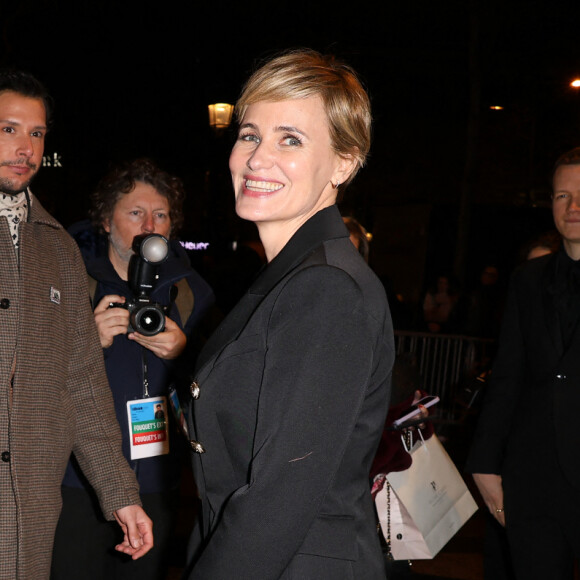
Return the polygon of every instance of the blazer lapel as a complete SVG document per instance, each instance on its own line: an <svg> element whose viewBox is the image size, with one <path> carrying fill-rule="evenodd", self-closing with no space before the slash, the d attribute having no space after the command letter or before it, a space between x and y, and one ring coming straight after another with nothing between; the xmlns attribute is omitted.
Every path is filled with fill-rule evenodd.
<svg viewBox="0 0 580 580"><path fill-rule="evenodd" d="M230 312L219 327L215 330L204 346L198 358L197 365L198 372L205 367L208 362L216 357L223 349L227 345L237 338L258 306L264 298L264 294L254 294L248 291Z"/></svg>
<svg viewBox="0 0 580 580"><path fill-rule="evenodd" d="M255 311L268 293L290 272L300 265L306 257L316 250L325 240L343 237L348 237L349 233L341 218L338 208L334 205L318 212L305 223L294 235L282 250L260 273L248 291L230 312L220 326L212 335L204 347L198 358L196 375L215 359L224 348L238 337Z"/></svg>

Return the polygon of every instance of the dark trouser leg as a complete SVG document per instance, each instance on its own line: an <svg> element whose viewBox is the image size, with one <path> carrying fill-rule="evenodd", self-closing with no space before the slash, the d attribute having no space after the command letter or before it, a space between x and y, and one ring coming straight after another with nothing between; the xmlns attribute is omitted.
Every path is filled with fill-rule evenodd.
<svg viewBox="0 0 580 580"><path fill-rule="evenodd" d="M484 560L484 580L515 580L506 532L504 528L487 512L485 521Z"/></svg>
<svg viewBox="0 0 580 580"><path fill-rule="evenodd" d="M51 580L77 580L81 578L88 580L112 579L111 557L106 556L114 550L114 546L119 540L118 525L114 522L108 522L103 518L95 496L83 489L62 487L63 505L55 536L51 574Z"/></svg>
<svg viewBox="0 0 580 580"><path fill-rule="evenodd" d="M504 478L506 529L514 569L517 580L569 580L573 578L574 555L579 549L580 536L577 529L580 515L576 500L577 492L569 486L558 468L552 468L525 480L517 478Z"/></svg>
<svg viewBox="0 0 580 580"><path fill-rule="evenodd" d="M155 494L142 494L141 498L145 510L153 521L154 547L148 554L135 561L126 555L115 551L114 546L122 540L122 531L117 523L104 520L94 494L81 489L63 487L63 507L57 528L54 545L51 580L164 580L167 573L169 554L179 496L178 491Z"/></svg>

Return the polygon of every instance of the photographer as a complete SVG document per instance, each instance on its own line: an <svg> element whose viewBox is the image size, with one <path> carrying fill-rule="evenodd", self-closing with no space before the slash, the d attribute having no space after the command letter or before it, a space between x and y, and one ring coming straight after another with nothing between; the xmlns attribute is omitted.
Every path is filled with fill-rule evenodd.
<svg viewBox="0 0 580 580"><path fill-rule="evenodd" d="M119 558L108 551L109 536L117 531L101 518L95 507L95 495L79 471L74 456L69 463L62 486L63 508L56 535L52 572L54 580L88 578L113 580L123 578L156 579L165 578L168 565L168 552L175 521L181 468L180 447L183 443L177 433L167 390L173 379L173 365L214 300L211 288L190 266L184 251L178 243L169 243L169 255L154 268L158 276L149 289L145 302L161 313L165 323L150 336L132 315L139 310L134 279L135 270L144 267L144 236L156 234L153 239L163 244L181 224L183 195L182 182L161 170L150 160L141 159L116 168L101 181L92 197L91 217L94 225L107 234L108 242L104 250L87 229L75 235L85 259L95 317L117 416L123 435L123 451L138 479L143 503L155 525L156 548L140 566L125 558Z"/></svg>

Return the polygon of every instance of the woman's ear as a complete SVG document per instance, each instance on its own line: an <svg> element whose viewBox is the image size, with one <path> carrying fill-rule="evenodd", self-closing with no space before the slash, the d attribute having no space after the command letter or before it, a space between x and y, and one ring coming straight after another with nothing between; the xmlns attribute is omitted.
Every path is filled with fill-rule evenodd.
<svg viewBox="0 0 580 580"><path fill-rule="evenodd" d="M331 183L336 183L341 184L346 182L354 171L357 169L358 162L355 156L351 154L339 156L339 160L338 165Z"/></svg>

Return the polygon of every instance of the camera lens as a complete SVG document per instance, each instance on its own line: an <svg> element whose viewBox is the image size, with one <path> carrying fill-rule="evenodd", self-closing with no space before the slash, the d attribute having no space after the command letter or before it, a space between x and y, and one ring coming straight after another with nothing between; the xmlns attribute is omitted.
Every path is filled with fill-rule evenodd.
<svg viewBox="0 0 580 580"><path fill-rule="evenodd" d="M133 313L131 323L134 329L138 332L146 336L153 336L163 331L165 323L165 315L157 306L149 306L138 309Z"/></svg>

